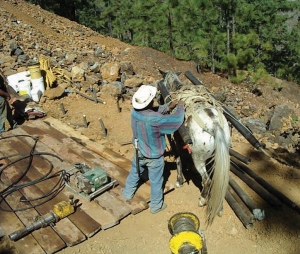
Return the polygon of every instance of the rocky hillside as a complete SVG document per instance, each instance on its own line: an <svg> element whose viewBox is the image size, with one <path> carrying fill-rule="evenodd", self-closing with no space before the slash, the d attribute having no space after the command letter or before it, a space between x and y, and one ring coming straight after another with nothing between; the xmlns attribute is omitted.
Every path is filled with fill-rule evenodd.
<svg viewBox="0 0 300 254"><path fill-rule="evenodd" d="M21 0L8 0L0 2L0 18L2 26L0 30L0 67L6 76L27 70L29 65L43 58L49 60L50 71L53 75L54 79L47 84L47 88L38 105L50 116L60 117L59 106L63 103L71 108L71 101L82 104L87 101L103 104L101 109L107 112L105 116L107 127L112 133L116 131L111 140L106 140L101 142L109 142L123 139L115 125L120 125L117 121L127 121L127 115L112 117L112 108L118 108L120 114L120 102L123 111L130 112L130 97L137 87L143 84L155 83L162 78L158 70L170 70L183 73L189 70L200 80L205 84L208 89L237 115L241 118L241 121L253 131L258 139L270 149L280 148L282 157L287 151L292 156L299 157L300 130L299 85L279 80L274 78L252 87L246 84L231 84L227 79L211 74L208 70L198 74L194 62L184 62L175 60L167 55L149 48L131 46L115 39L103 36L86 27L45 11L38 6L29 4ZM100 140L104 137L94 134L100 131L91 124L88 130L83 130L84 134L92 138ZM63 118L68 122L81 120L71 116L73 110L68 110L69 118ZM182 73L179 77L183 83L190 82ZM87 120L96 121L100 117L93 114ZM282 161L287 163L286 159L282 158ZM123 132L129 132L128 128Z"/></svg>

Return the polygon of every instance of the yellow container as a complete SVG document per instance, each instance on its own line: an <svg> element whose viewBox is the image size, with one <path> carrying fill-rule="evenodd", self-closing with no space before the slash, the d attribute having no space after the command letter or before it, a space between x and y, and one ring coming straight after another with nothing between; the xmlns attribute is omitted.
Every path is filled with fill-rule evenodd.
<svg viewBox="0 0 300 254"><path fill-rule="evenodd" d="M30 73L31 79L38 79L42 77L41 73L40 66L39 64L35 64L35 65L28 66L29 71Z"/></svg>

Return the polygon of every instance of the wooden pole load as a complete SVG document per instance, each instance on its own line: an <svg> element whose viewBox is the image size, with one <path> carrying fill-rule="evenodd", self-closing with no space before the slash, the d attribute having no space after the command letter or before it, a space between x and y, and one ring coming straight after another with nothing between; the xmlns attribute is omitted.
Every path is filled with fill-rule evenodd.
<svg viewBox="0 0 300 254"><path fill-rule="evenodd" d="M236 159L234 157L232 160L239 168L245 172L254 179L262 186L271 193L282 202L294 210L299 214L300 214L300 207L291 200L286 196L282 193L280 192L258 175L245 165Z"/></svg>

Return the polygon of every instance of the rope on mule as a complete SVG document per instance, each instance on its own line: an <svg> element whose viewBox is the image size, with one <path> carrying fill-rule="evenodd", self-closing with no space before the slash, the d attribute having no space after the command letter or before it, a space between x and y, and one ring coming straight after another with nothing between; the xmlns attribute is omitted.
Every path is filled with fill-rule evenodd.
<svg viewBox="0 0 300 254"><path fill-rule="evenodd" d="M190 116L192 116L194 120L198 123L199 126L210 134L213 135L207 129L205 124L203 121L196 112L199 108L206 108L211 107L215 108L218 112L220 117L222 113L223 115L223 104L215 99L203 86L183 86L177 91L175 92L177 100L182 100L185 102L186 114L186 119ZM220 122L222 127L224 124L223 118L219 117Z"/></svg>

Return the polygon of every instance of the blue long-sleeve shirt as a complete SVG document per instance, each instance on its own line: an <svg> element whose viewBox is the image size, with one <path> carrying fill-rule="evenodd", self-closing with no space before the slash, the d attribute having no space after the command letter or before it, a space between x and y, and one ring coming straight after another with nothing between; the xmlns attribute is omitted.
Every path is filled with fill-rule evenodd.
<svg viewBox="0 0 300 254"><path fill-rule="evenodd" d="M131 125L133 136L133 144L136 137L138 140L138 148L142 155L148 158L157 158L161 157L164 153L166 146L165 134L170 134L176 131L180 127L183 122L184 118L184 105L177 105L173 113L171 114L166 114L168 109L168 105L166 104L153 109L150 109L138 111L133 108L131 115Z"/></svg>

